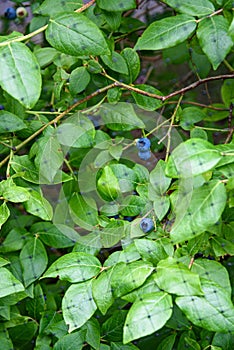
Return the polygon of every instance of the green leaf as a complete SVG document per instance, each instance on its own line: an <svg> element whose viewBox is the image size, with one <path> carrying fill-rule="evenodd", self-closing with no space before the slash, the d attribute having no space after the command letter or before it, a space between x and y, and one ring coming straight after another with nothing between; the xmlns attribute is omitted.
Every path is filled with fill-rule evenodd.
<svg viewBox="0 0 234 350"><path fill-rule="evenodd" d="M30 199L24 203L26 211L29 213L39 217L44 220L51 220L53 215L53 210L50 204L41 194L36 191L32 190L30 193Z"/></svg>
<svg viewBox="0 0 234 350"><path fill-rule="evenodd" d="M0 257L0 267L1 267L10 263L9 261L4 259L5 258Z"/></svg>
<svg viewBox="0 0 234 350"><path fill-rule="evenodd" d="M31 228L31 232L33 232L37 233L42 241L47 245L51 247L58 248L62 248L74 246L75 242L80 238L79 234L72 228L66 225L60 224L52 224L48 222L41 222L34 224Z"/></svg>
<svg viewBox="0 0 234 350"><path fill-rule="evenodd" d="M24 106L27 108L32 108L38 100L41 92L41 79L40 68L37 61L35 57L28 47L22 43L18 42L13 42L5 46L0 49L0 66L5 68L0 70L0 82L2 89L6 91L10 95L17 100Z"/></svg>
<svg viewBox="0 0 234 350"><path fill-rule="evenodd" d="M221 63L232 48L233 44L231 37L228 35L228 31L229 27L228 20L221 15L219 16L211 16L213 17L203 19L198 25L197 36L202 49L207 56L212 65L215 71Z"/></svg>
<svg viewBox="0 0 234 350"><path fill-rule="evenodd" d="M174 342L175 344L176 334L172 334L172 335L167 336L160 344L157 348L157 350L173 350Z"/></svg>
<svg viewBox="0 0 234 350"><path fill-rule="evenodd" d="M155 292L159 292L160 290L156 282L156 273L153 273L147 278L143 285L129 293L121 297L122 299L126 300L131 303L135 302L136 300L141 298L146 294L152 293Z"/></svg>
<svg viewBox="0 0 234 350"><path fill-rule="evenodd" d="M164 325L171 316L172 312L172 300L171 296L164 292L157 292L144 295L141 299L136 301L131 307L128 313L125 324L124 328L123 343L127 343L135 339L151 334L164 326Z"/></svg>
<svg viewBox="0 0 234 350"><path fill-rule="evenodd" d="M160 219L160 221L164 218L170 207L170 201L169 196L159 196L155 195L154 197L153 208L154 206L154 211L159 221Z"/></svg>
<svg viewBox="0 0 234 350"><path fill-rule="evenodd" d="M84 1L80 0L67 1L59 0L44 0L41 5L33 12L44 16L50 16L52 17L56 15L61 12L66 12L70 11L71 12L82 7Z"/></svg>
<svg viewBox="0 0 234 350"><path fill-rule="evenodd" d="M206 118L206 114L199 108L195 107L188 107L183 109L179 117L180 119L180 126L185 130L190 130L194 127L194 123L198 123L200 121L205 119Z"/></svg>
<svg viewBox="0 0 234 350"><path fill-rule="evenodd" d="M206 15L210 14L215 11L215 8L211 1L205 0L197 0L195 4L193 0L188 0L185 2L179 2L176 0L164 0L165 3L174 9L179 12L198 17L202 17Z"/></svg>
<svg viewBox="0 0 234 350"><path fill-rule="evenodd" d="M80 113L76 113L57 128L57 138L59 142L63 145L71 147L82 148L87 148L91 147L94 141L95 131L93 123L86 117Z"/></svg>
<svg viewBox="0 0 234 350"><path fill-rule="evenodd" d="M210 226L215 224L220 218L226 204L226 191L223 183L214 180L200 187L193 189L192 193L187 193L182 199L180 195L180 202L176 204L176 218L170 234L173 241L180 242L193 238L206 230Z"/></svg>
<svg viewBox="0 0 234 350"><path fill-rule="evenodd" d="M128 264L124 263L119 263L114 267L113 274L111 278L111 285L113 289L113 293L115 297L119 297L126 294L142 285L145 281L147 277L151 274L154 269L150 263L139 261L135 261Z"/></svg>
<svg viewBox="0 0 234 350"><path fill-rule="evenodd" d="M135 81L138 76L140 72L140 59L138 55L134 49L127 47L121 52L121 54L124 58L127 64L128 68L128 74L130 82L131 83Z"/></svg>
<svg viewBox="0 0 234 350"><path fill-rule="evenodd" d="M178 15L174 17L165 18L152 23L147 28L143 33L136 43L135 50L159 50L175 46L180 43L184 41L193 33L196 28L196 21L194 17L189 16L182 14L184 15Z"/></svg>
<svg viewBox="0 0 234 350"><path fill-rule="evenodd" d="M24 287L20 281L14 277L14 276L10 271L3 267L1 267L0 270L0 277L1 283L0 294L0 298L16 293L23 291L24 291Z"/></svg>
<svg viewBox="0 0 234 350"><path fill-rule="evenodd" d="M43 180L46 179L49 183L53 183L54 178L62 164L63 164L64 158L61 146L55 134L51 134L53 135L43 137L40 141L38 153L35 159L35 162L38 168L39 172L39 179L42 178Z"/></svg>
<svg viewBox="0 0 234 350"><path fill-rule="evenodd" d="M229 108L231 103L234 103L234 81L231 79L226 79L222 85L221 89L221 93L222 99L226 107Z"/></svg>
<svg viewBox="0 0 234 350"><path fill-rule="evenodd" d="M105 340L114 341L122 341L123 329L125 318L126 318L127 310L115 310L111 316L102 324L102 333Z"/></svg>
<svg viewBox="0 0 234 350"><path fill-rule="evenodd" d="M211 331L228 333L229 332L234 332L234 307L230 297L226 290L219 285L212 281L206 279L202 279L202 288L204 292L204 297L195 296L177 297L175 302L193 324Z"/></svg>
<svg viewBox="0 0 234 350"><path fill-rule="evenodd" d="M80 331L72 333L73 334L68 334L59 339L54 345L54 350L66 350L71 349L82 350L85 341L85 337L86 331L84 330L80 330Z"/></svg>
<svg viewBox="0 0 234 350"><path fill-rule="evenodd" d="M22 250L20 254L20 260L23 270L23 276L24 282L26 287L39 278L47 267L48 259L46 251L44 246L41 242L36 236L34 239L30 239L25 245Z"/></svg>
<svg viewBox="0 0 234 350"><path fill-rule="evenodd" d="M110 167L114 173L118 180L121 193L124 193L132 191L135 189L135 185L137 182L137 178L136 174L133 169L132 169L125 165L120 163L118 164L110 164Z"/></svg>
<svg viewBox="0 0 234 350"><path fill-rule="evenodd" d="M97 319L93 317L94 318L89 319L82 327L81 330L85 330L86 333L85 338L86 341L90 346L96 350L99 350L100 348L100 325Z"/></svg>
<svg viewBox="0 0 234 350"><path fill-rule="evenodd" d="M166 163L161 159L160 159L155 167L150 173L150 183L152 186L154 192L159 196L161 196L165 194L171 183L171 178L167 177L165 174L166 167ZM151 193L149 193L150 198L151 200ZM151 187L150 190L151 192Z"/></svg>
<svg viewBox="0 0 234 350"><path fill-rule="evenodd" d="M173 150L169 159L166 166L166 176L173 177L189 177L198 175L208 171L215 167L215 166L219 161L222 157L220 153L212 144L207 141L198 138L198 139L193 138L186 141L182 143Z"/></svg>
<svg viewBox="0 0 234 350"><path fill-rule="evenodd" d="M228 350L233 348L234 346L234 341L233 334L221 333L216 333L213 338L212 342L212 346L211 350Z"/></svg>
<svg viewBox="0 0 234 350"><path fill-rule="evenodd" d="M156 280L159 288L164 290L171 294L184 295L202 295L203 293L201 287L199 276L195 273L191 272L187 266L173 258L170 257L166 259L159 262L157 266L157 271Z"/></svg>
<svg viewBox="0 0 234 350"><path fill-rule="evenodd" d="M17 132L15 131L21 130L27 127L27 126L23 121L23 120L14 114L7 111L2 110L1 112L0 110L0 133Z"/></svg>
<svg viewBox="0 0 234 350"><path fill-rule="evenodd" d="M146 96L143 95L133 91L131 93L136 103L139 107L149 111L153 111L158 108L161 107L162 103L159 99L154 98ZM162 94L160 91L153 87L149 85L143 84L133 86L143 91L158 95L162 96Z"/></svg>
<svg viewBox="0 0 234 350"><path fill-rule="evenodd" d="M125 131L132 130L137 128L141 129L145 127L144 123L139 119L134 110L132 104L129 104L124 102L120 102L115 105L104 103L102 105L100 109L100 114L103 120L103 121L109 129L118 131L119 130Z"/></svg>
<svg viewBox="0 0 234 350"><path fill-rule="evenodd" d="M96 311L97 307L93 299L92 292L92 280L88 281L82 283L74 284L69 287L64 296L62 302L62 306L63 316L65 321L69 328L69 333L85 324L85 322L91 318L95 311Z"/></svg>
<svg viewBox="0 0 234 350"><path fill-rule="evenodd" d="M112 55L102 55L101 58L105 65L112 70L119 73L126 74L127 76L128 72L128 68L127 64L125 60L120 54L115 51L114 51L110 54Z"/></svg>
<svg viewBox="0 0 234 350"><path fill-rule="evenodd" d="M69 89L72 95L74 95L78 94L84 90L86 88L90 81L90 75L85 67L79 67L75 69L74 69L71 74L69 80Z"/></svg>
<svg viewBox="0 0 234 350"><path fill-rule="evenodd" d="M219 257L220 256L230 255L234 255L234 243L220 237L218 237L214 236L213 238L212 236L212 242L211 240L213 251L214 249L215 256Z"/></svg>
<svg viewBox="0 0 234 350"><path fill-rule="evenodd" d="M120 193L120 189L118 180L111 168L110 166L105 166L103 169L101 174L97 182L97 189L100 194L102 198L108 201L112 201L116 199L119 195Z"/></svg>
<svg viewBox="0 0 234 350"><path fill-rule="evenodd" d="M69 202L70 213L74 222L80 226L88 230L92 231L98 223L98 213L97 209L96 204L91 198L87 198L76 193L75 193Z"/></svg>
<svg viewBox="0 0 234 350"><path fill-rule="evenodd" d="M83 253L79 252L73 252L65 255L56 260L48 269L42 277L43 278L55 278L59 276L59 279L68 281L72 283L82 282L91 278L95 276L99 273L101 269L101 265L98 259L90 254Z"/></svg>
<svg viewBox="0 0 234 350"><path fill-rule="evenodd" d="M129 195L124 198L120 206L120 213L124 216L136 216L141 213L146 203L146 200L143 198L139 196L133 195Z"/></svg>
<svg viewBox="0 0 234 350"><path fill-rule="evenodd" d="M153 241L149 239L145 239L144 238L140 239L135 239L134 242L138 251L141 256L143 260L147 261L155 265L161 260L165 259L169 256L168 255L160 241Z"/></svg>
<svg viewBox="0 0 234 350"><path fill-rule="evenodd" d="M95 23L82 14L78 13L64 13L57 16L50 20L48 27L46 31L46 38L51 45L59 51L74 56L96 55L109 54L109 50L106 42L102 33Z"/></svg>
<svg viewBox="0 0 234 350"><path fill-rule="evenodd" d="M30 196L30 193L27 188L22 187L14 185L14 186L9 187L7 190L3 191L2 195L5 200L16 203L20 203L29 200Z"/></svg>
<svg viewBox="0 0 234 350"><path fill-rule="evenodd" d="M123 238L125 234L124 229L124 224L122 221L118 220L111 222L105 226L105 228L100 232L100 236L103 248L109 248L114 246Z"/></svg>
<svg viewBox="0 0 234 350"><path fill-rule="evenodd" d="M112 12L120 11L124 11L136 8L136 1L134 0L97 0L97 3L100 8L106 11Z"/></svg>
<svg viewBox="0 0 234 350"><path fill-rule="evenodd" d="M123 345L123 343L121 342L111 342L111 345L110 350L139 350L139 348L132 344ZM107 349L105 348L101 349L100 347L100 350L108 350L109 348Z"/></svg>
<svg viewBox="0 0 234 350"><path fill-rule="evenodd" d="M7 204L4 202L0 207L0 229L5 222L6 222L10 215L10 210L8 208Z"/></svg>
<svg viewBox="0 0 234 350"><path fill-rule="evenodd" d="M58 57L60 53L56 50L54 48L48 47L41 47L43 48L37 47L34 52L36 58L41 68L45 68L47 65L51 64L54 60L54 59Z"/></svg>
<svg viewBox="0 0 234 350"><path fill-rule="evenodd" d="M107 311L114 302L114 297L112 292L111 281L111 277L113 273L113 268L107 270L103 270L102 272L98 277L98 278L93 280L92 291L94 300L97 305L98 309L100 310L103 315L105 315Z"/></svg>

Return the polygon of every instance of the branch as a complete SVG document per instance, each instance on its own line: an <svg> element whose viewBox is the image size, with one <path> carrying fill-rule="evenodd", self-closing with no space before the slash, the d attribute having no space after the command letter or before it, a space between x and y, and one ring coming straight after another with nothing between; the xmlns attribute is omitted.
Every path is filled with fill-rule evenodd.
<svg viewBox="0 0 234 350"><path fill-rule="evenodd" d="M111 84L97 90L84 98L78 101L56 117L55 118L44 125L34 133L14 148L14 153L18 151L37 136L43 132L49 125L55 124L59 121L71 111L78 106L85 102L86 102L96 96L116 86L114 85L116 84ZM9 155L3 159L0 163L0 168L10 159L10 155Z"/></svg>
<svg viewBox="0 0 234 350"><path fill-rule="evenodd" d="M227 74L210 77L202 79L199 80L179 90L173 92L165 96L163 96L156 94L144 91L131 85L128 85L118 81L111 77L107 74L103 73L104 76L115 82L115 86L123 87L124 88L128 90L133 91L140 94L145 96L150 97L161 100L163 102L175 96L179 95L183 95L188 91L192 90L201 85L207 82L219 80L224 79L233 79L234 77L234 73L232 74Z"/></svg>

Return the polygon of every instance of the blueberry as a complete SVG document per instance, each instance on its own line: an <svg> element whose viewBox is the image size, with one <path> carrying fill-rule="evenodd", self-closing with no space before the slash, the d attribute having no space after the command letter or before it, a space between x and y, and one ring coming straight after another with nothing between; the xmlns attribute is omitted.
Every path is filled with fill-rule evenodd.
<svg viewBox="0 0 234 350"><path fill-rule="evenodd" d="M6 18L12 20L16 18L17 17L16 14L16 10L14 8L10 7L6 9L4 14Z"/></svg>
<svg viewBox="0 0 234 350"><path fill-rule="evenodd" d="M3 105L1 103L0 105L0 110L4 110L5 109Z"/></svg>
<svg viewBox="0 0 234 350"><path fill-rule="evenodd" d="M140 223L140 227L142 231L146 233L151 231L154 227L154 224L152 219L150 218L145 218L141 220Z"/></svg>
<svg viewBox="0 0 234 350"><path fill-rule="evenodd" d="M143 151L145 152L140 151L139 153L138 151L138 155L140 159L144 160L148 160L151 156L151 152L149 151Z"/></svg>
<svg viewBox="0 0 234 350"><path fill-rule="evenodd" d="M148 151L150 148L151 143L149 139L147 138L140 138L137 140L136 147L137 147L139 151Z"/></svg>
<svg viewBox="0 0 234 350"><path fill-rule="evenodd" d="M28 15L27 10L23 7L18 7L16 10L16 16L19 18L24 18Z"/></svg>
<svg viewBox="0 0 234 350"><path fill-rule="evenodd" d="M134 217L130 216L125 216L124 219L125 221L129 221L130 222L134 220Z"/></svg>

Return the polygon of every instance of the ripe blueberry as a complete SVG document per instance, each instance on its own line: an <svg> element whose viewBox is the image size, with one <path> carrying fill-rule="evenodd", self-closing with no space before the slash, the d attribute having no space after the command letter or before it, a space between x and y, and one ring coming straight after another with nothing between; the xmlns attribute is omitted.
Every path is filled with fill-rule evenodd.
<svg viewBox="0 0 234 350"><path fill-rule="evenodd" d="M149 150L150 148L151 143L149 139L147 138L139 138L136 143L136 147L137 147L139 151L143 151L144 152Z"/></svg>
<svg viewBox="0 0 234 350"><path fill-rule="evenodd" d="M16 16L19 18L24 18L28 15L27 10L23 7L18 7L16 10Z"/></svg>
<svg viewBox="0 0 234 350"><path fill-rule="evenodd" d="M10 7L6 9L4 14L6 18L12 20L16 18L16 10L14 8Z"/></svg>
<svg viewBox="0 0 234 350"><path fill-rule="evenodd" d="M141 220L140 223L140 227L142 231L146 233L151 231L154 227L154 224L152 219L150 218L145 218Z"/></svg>
<svg viewBox="0 0 234 350"><path fill-rule="evenodd" d="M4 110L5 109L3 105L1 103L0 105L0 110Z"/></svg>
<svg viewBox="0 0 234 350"><path fill-rule="evenodd" d="M142 151L144 152L141 151L137 153L139 154L138 155L140 159L144 160L148 160L151 156L151 152L149 151Z"/></svg>

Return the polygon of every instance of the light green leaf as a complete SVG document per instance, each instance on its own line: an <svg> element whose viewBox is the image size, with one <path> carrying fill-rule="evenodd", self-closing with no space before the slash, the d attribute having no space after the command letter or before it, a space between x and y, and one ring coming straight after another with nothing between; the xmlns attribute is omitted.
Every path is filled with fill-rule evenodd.
<svg viewBox="0 0 234 350"><path fill-rule="evenodd" d="M120 54L115 51L114 51L110 54L112 55L102 55L101 58L105 65L114 71L123 74L128 74L128 68L127 64L125 60Z"/></svg>
<svg viewBox="0 0 234 350"><path fill-rule="evenodd" d="M164 218L170 207L170 201L169 196L159 196L155 195L154 197L153 208L154 206L154 211L157 217L160 221Z"/></svg>
<svg viewBox="0 0 234 350"><path fill-rule="evenodd" d="M40 141L39 146L38 153L35 159L35 164L37 165L39 173L39 178L45 179L50 183L53 183L55 177L64 160L64 156L62 151L61 146L55 134L51 134L53 135L43 137Z"/></svg>
<svg viewBox="0 0 234 350"><path fill-rule="evenodd" d="M5 200L16 203L20 203L29 200L30 197L30 193L27 188L22 187L14 185L7 189L8 190L3 191L2 195Z"/></svg>
<svg viewBox="0 0 234 350"><path fill-rule="evenodd" d="M128 72L130 83L134 82L138 76L140 72L140 59L138 55L134 49L127 47L121 52L121 54L124 58L127 64L128 68Z"/></svg>
<svg viewBox="0 0 234 350"><path fill-rule="evenodd" d="M1 267L10 263L9 261L1 257L0 258L0 267Z"/></svg>
<svg viewBox="0 0 234 350"><path fill-rule="evenodd" d="M101 312L104 316L105 315L110 306L114 303L114 297L112 292L111 281L111 277L113 273L113 268L110 269L106 270L104 270L98 277L98 278L93 280L92 290L93 296L98 308Z"/></svg>
<svg viewBox="0 0 234 350"><path fill-rule="evenodd" d="M164 292L157 292L144 295L141 299L136 301L132 306L129 311L127 316L124 328L123 343L127 343L131 341L145 336L151 334L164 326L164 325L171 316L172 312L172 300L171 296Z"/></svg>
<svg viewBox="0 0 234 350"><path fill-rule="evenodd" d="M82 350L85 340L86 331L84 330L80 330L80 331L72 333L73 334L67 334L59 339L54 345L53 349L56 350L67 350L71 349Z"/></svg>
<svg viewBox="0 0 234 350"><path fill-rule="evenodd" d="M228 35L228 31L229 27L228 20L221 15L219 16L214 16L207 18L203 19L198 25L197 36L202 49L207 56L212 65L215 71L221 63L232 48L233 44L231 37Z"/></svg>
<svg viewBox="0 0 234 350"><path fill-rule="evenodd" d="M0 277L1 283L0 294L0 298L19 292L24 291L24 287L20 281L14 277L14 275L7 269L3 267L1 267L0 270Z"/></svg>
<svg viewBox="0 0 234 350"><path fill-rule="evenodd" d="M192 0L186 0L186 2L181 1L179 2L176 0L164 0L165 3L170 6L174 9L179 12L198 17L202 17L206 15L210 14L215 11L214 5L210 1L206 0L198 0L195 2Z"/></svg>
<svg viewBox="0 0 234 350"><path fill-rule="evenodd" d="M27 128L27 126L23 121L23 120L14 114L7 111L1 110L0 113L0 133L17 132L15 131L21 130L25 128Z"/></svg>
<svg viewBox="0 0 234 350"><path fill-rule="evenodd" d="M118 180L111 168L111 167L107 165L103 169L101 174L97 182L97 189L100 194L102 198L108 201L112 201L116 199L119 195L120 193L120 189Z"/></svg>
<svg viewBox="0 0 234 350"><path fill-rule="evenodd" d="M10 95L17 100L24 106L27 108L32 108L38 100L41 92L41 79L40 68L37 61L35 57L28 47L24 44L19 42L13 42L5 46L0 49L0 66L5 68L0 70L0 84L3 90L4 90Z"/></svg>
<svg viewBox="0 0 234 350"><path fill-rule="evenodd" d="M112 12L120 11L124 11L136 8L136 1L134 0L97 0L97 3L100 8L106 11Z"/></svg>
<svg viewBox="0 0 234 350"><path fill-rule="evenodd" d="M128 192L133 191L137 182L137 177L134 171L134 170L123 164L119 164L121 163L117 164L110 164L110 167L114 173L118 180L121 193L125 193Z"/></svg>
<svg viewBox="0 0 234 350"><path fill-rule="evenodd" d="M103 121L109 129L119 131L117 130L125 131L132 130L137 128L141 129L145 127L144 123L142 121L136 114L133 108L132 104L130 104L123 102L121 102L114 105L105 103L101 106L100 110L100 114L103 120Z"/></svg>
<svg viewBox="0 0 234 350"><path fill-rule="evenodd" d="M198 274L191 272L187 266L173 258L170 257L166 259L159 262L157 266L157 271L156 280L159 288L164 290L171 294L184 295L203 295L201 288L200 280Z"/></svg>
<svg viewBox="0 0 234 350"><path fill-rule="evenodd" d="M167 163L165 172L167 176L172 177L189 177L198 175L203 173L214 168L219 161L222 157L219 151L212 144L207 141L198 138L198 139L193 138L186 141L182 143L173 150L169 159Z"/></svg>
<svg viewBox="0 0 234 350"><path fill-rule="evenodd" d="M97 209L96 204L91 198L87 198L82 196L77 193L74 193L74 194L69 202L69 207L71 216L74 222L80 226L88 230L92 231L98 223L98 213Z"/></svg>
<svg viewBox="0 0 234 350"><path fill-rule="evenodd" d="M226 107L229 108L231 103L234 103L234 80L232 79L226 79L222 85L221 89L221 93L222 99Z"/></svg>
<svg viewBox="0 0 234 350"><path fill-rule="evenodd" d="M72 283L82 282L91 278L95 276L99 273L101 269L101 265L98 259L90 254L83 253L79 252L73 252L65 255L56 260L48 269L42 277L43 278L54 278L58 277L62 280L66 280Z"/></svg>
<svg viewBox="0 0 234 350"><path fill-rule="evenodd" d="M139 107L149 111L153 111L160 107L162 104L162 102L158 99L146 96L143 95L133 91L131 93L136 103ZM160 91L153 87L149 85L143 84L138 84L140 85L135 85L135 87L143 91L162 96L162 94Z"/></svg>
<svg viewBox="0 0 234 350"><path fill-rule="evenodd" d="M121 297L122 299L126 300L131 303L135 302L136 300L141 298L146 294L157 292L161 291L160 290L156 282L156 273L153 273L153 274L149 276L142 286L141 286L135 290Z"/></svg>
<svg viewBox="0 0 234 350"><path fill-rule="evenodd" d="M10 210L9 210L7 205L5 201L0 207L0 229L5 222L6 222L10 215Z"/></svg>
<svg viewBox="0 0 234 350"><path fill-rule="evenodd" d="M53 17L59 13L69 11L71 12L82 7L84 1L80 0L67 1L59 0L43 0L42 4L33 12L40 15Z"/></svg>
<svg viewBox="0 0 234 350"><path fill-rule="evenodd" d="M30 193L30 199L24 203L26 211L29 213L39 217L44 220L51 220L53 215L53 210L50 204L41 194L36 191L32 190Z"/></svg>
<svg viewBox="0 0 234 350"><path fill-rule="evenodd" d="M176 303L179 307L185 314L190 321L194 324L198 326L214 332L222 332L226 333L230 332L234 332L234 307L231 299L229 295L224 288L212 281L206 279L202 279L202 288L204 292L204 297L195 296L177 297L176 299Z"/></svg>
<svg viewBox="0 0 234 350"><path fill-rule="evenodd" d="M23 270L23 276L24 282L26 287L39 278L47 267L48 259L46 251L44 246L41 242L37 237L33 237L35 238L29 240L25 245L22 250L20 254L20 260Z"/></svg>
<svg viewBox="0 0 234 350"><path fill-rule="evenodd" d="M185 130L189 130L193 129L194 125L194 123L198 123L200 121L205 119L206 118L206 114L199 108L197 107L186 107L188 108L184 108L179 116L180 122L180 126Z"/></svg>
<svg viewBox="0 0 234 350"><path fill-rule="evenodd" d="M175 46L180 43L184 41L193 33L196 28L196 21L194 17L189 16L182 14L184 15L178 15L174 17L165 18L154 22L148 26L136 43L135 50L159 50Z"/></svg>
<svg viewBox="0 0 234 350"><path fill-rule="evenodd" d="M160 159L155 167L150 173L150 183L152 186L154 192L159 196L163 196L169 187L171 182L171 178L167 177L165 173L166 165L166 163L161 159ZM149 193L151 199L151 197L153 198L150 192L151 192L151 187Z"/></svg>
<svg viewBox="0 0 234 350"><path fill-rule="evenodd" d="M135 239L134 242L138 251L142 258L142 259L151 263L155 266L156 266L159 261L167 258L169 256L168 255L160 241L154 241L147 239L141 238L143 239Z"/></svg>
<svg viewBox="0 0 234 350"><path fill-rule="evenodd" d="M102 33L95 23L82 14L78 13L63 13L50 20L48 27L46 31L46 38L51 45L58 50L64 53L74 56L96 55L109 54L109 50L106 42Z"/></svg>
<svg viewBox="0 0 234 350"><path fill-rule="evenodd" d="M119 297L126 294L142 285L150 274L151 274L154 269L150 263L146 262L139 261L135 261L128 264L124 263L119 263L114 267L113 274L111 278L111 285L113 289L113 293L115 297Z"/></svg>
<svg viewBox="0 0 234 350"><path fill-rule="evenodd" d="M69 89L72 95L74 95L78 94L84 90L87 86L89 83L90 79L90 75L85 67L79 67L75 69L74 69L71 74L69 80Z"/></svg>
<svg viewBox="0 0 234 350"><path fill-rule="evenodd" d="M124 198L120 206L120 213L124 216L136 216L141 213L141 212L146 204L146 199L139 196L133 195L129 195Z"/></svg>
<svg viewBox="0 0 234 350"><path fill-rule="evenodd" d="M109 248L114 246L124 237L125 233L124 228L124 224L122 221L118 220L111 222L104 227L100 234L101 241L104 248Z"/></svg>
<svg viewBox="0 0 234 350"><path fill-rule="evenodd" d="M227 195L224 184L218 181L214 180L203 186L193 189L192 193L187 193L182 199L180 195L180 202L177 202L175 210L176 214L176 219L174 223L170 234L174 242L181 242L193 238L206 230L210 226L215 224L219 219L225 207Z"/></svg>
<svg viewBox="0 0 234 350"><path fill-rule="evenodd" d="M85 324L85 322L91 318L97 308L92 295L92 281L87 281L82 283L74 284L69 287L64 296L62 302L62 306L63 316L65 321L69 328L69 333Z"/></svg>

